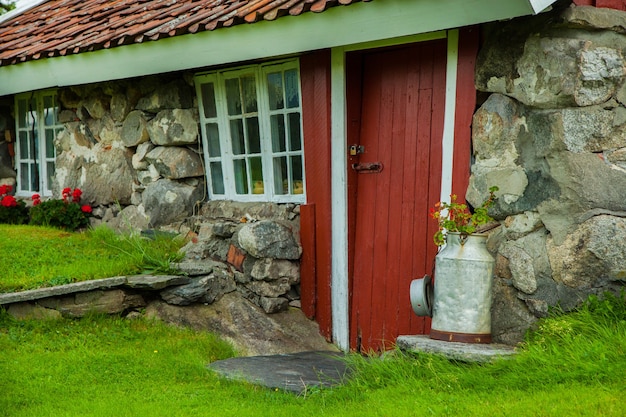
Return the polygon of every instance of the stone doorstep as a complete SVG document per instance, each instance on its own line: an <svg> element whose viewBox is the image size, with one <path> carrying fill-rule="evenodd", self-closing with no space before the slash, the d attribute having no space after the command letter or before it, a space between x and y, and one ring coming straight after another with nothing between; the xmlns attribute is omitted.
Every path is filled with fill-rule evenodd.
<svg viewBox="0 0 626 417"><path fill-rule="evenodd" d="M179 285L188 281L188 277L169 275L139 275L130 277L122 276L79 282L52 287L41 288L13 293L4 293L0 294L0 305L30 301L82 292L86 292L101 289L109 289L124 286L137 289L147 289L158 290L173 285Z"/></svg>
<svg viewBox="0 0 626 417"><path fill-rule="evenodd" d="M428 335L411 335L409 336L399 336L396 341L396 345L400 350L415 353L428 353L439 354L450 359L466 362L478 362L482 363L489 362L502 358L509 358L516 354L514 347L508 345L498 344L483 344L451 342L430 339Z"/></svg>
<svg viewBox="0 0 626 417"><path fill-rule="evenodd" d="M211 363L207 367L224 377L228 379L241 380L273 389L279 389L298 394L302 394L314 387L331 387L342 384L350 375L350 370L346 361L342 360L344 353L328 351L310 351L288 354L229 358Z"/></svg>

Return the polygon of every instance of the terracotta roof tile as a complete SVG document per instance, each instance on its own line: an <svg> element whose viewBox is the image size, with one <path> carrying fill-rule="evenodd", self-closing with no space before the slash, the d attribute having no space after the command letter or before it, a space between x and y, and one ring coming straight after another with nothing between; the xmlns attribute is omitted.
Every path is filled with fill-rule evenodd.
<svg viewBox="0 0 626 417"><path fill-rule="evenodd" d="M307 12L322 12L331 7L371 0L111 0L49 0L7 20L0 20L0 67L30 60L66 55L142 42L152 41L164 38L265 20L273 20L288 15L297 15Z"/></svg>

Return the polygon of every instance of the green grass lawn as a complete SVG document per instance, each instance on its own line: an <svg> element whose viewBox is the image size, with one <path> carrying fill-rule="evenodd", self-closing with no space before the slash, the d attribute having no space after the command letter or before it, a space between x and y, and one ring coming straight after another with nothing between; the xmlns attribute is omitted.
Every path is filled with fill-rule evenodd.
<svg viewBox="0 0 626 417"><path fill-rule="evenodd" d="M180 258L178 251L183 244L184 240L158 237L154 240L144 239L136 236L118 235L104 227L80 233L73 233L51 228L31 226L0 225L0 292L9 292L100 278L136 274L147 272L168 272L169 263Z"/></svg>
<svg viewBox="0 0 626 417"><path fill-rule="evenodd" d="M330 389L313 389L301 396L219 378L205 367L207 363L237 354L227 345L211 334L172 327L158 322L94 316L78 320L34 321L17 322L4 313L0 314L0 416L7 416L275 416L567 416L623 416L626 412L624 376L626 372L626 326L622 299L620 320L587 309L575 314L546 320L516 357L486 365L456 363L431 355L409 356L397 353L383 358L352 356L348 359L355 370L355 375L342 386Z"/></svg>
<svg viewBox="0 0 626 417"><path fill-rule="evenodd" d="M117 317L92 316L77 320L17 321L0 309L0 416L64 417L105 416L360 416L626 416L626 294L603 301L593 299L576 313L554 316L541 322L514 358L481 365L454 362L432 355L408 355L397 352L378 358L349 355L348 359L355 372L344 385L330 389L312 389L299 396L245 383L223 380L205 367L209 362L237 355L230 346L213 334L174 327L144 319L129 320ZM12 256L3 250L3 263ZM22 242L21 249L27 252L29 244ZM0 280L11 280L11 276L3 275ZM87 233L86 240L95 238Z"/></svg>

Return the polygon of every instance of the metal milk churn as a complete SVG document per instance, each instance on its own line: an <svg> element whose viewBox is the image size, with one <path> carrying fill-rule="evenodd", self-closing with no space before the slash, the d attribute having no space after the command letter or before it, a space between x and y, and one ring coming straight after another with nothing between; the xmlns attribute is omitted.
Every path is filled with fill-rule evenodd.
<svg viewBox="0 0 626 417"><path fill-rule="evenodd" d="M454 232L446 234L446 246L437 254L435 262L434 294L430 339L469 343L491 343L491 319L492 285L495 261L486 248L487 235L483 234L462 235Z"/></svg>

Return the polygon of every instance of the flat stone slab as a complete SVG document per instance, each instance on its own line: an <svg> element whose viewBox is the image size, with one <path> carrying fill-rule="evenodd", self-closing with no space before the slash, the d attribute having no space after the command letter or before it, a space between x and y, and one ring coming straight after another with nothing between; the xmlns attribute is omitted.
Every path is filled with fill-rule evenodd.
<svg viewBox="0 0 626 417"><path fill-rule="evenodd" d="M172 286L184 284L189 282L190 278L185 276L167 275L139 275L135 276L122 276L100 279L85 281L51 287L47 287L18 292L0 294L0 305L37 300L50 297L54 297L76 293L92 291L102 289L110 289L123 286L135 289L150 290L160 290Z"/></svg>
<svg viewBox="0 0 626 417"><path fill-rule="evenodd" d="M126 278L125 286L136 289L160 290L171 286L175 286L189 283L191 281L189 277L174 275L139 275Z"/></svg>
<svg viewBox="0 0 626 417"><path fill-rule="evenodd" d="M350 371L343 357L343 353L327 351L311 351L298 353L264 356L240 357L213 362L207 367L229 379L243 380L273 389L280 389L299 394L313 387L330 387L339 385L349 377Z"/></svg>
<svg viewBox="0 0 626 417"><path fill-rule="evenodd" d="M124 275L118 277L106 278L102 279L78 282L52 287L41 288L13 293L6 293L0 294L0 305L35 300L80 292L84 292L99 289L107 289L121 286L125 284L127 279Z"/></svg>
<svg viewBox="0 0 626 417"><path fill-rule="evenodd" d="M428 335L414 335L412 336L399 336L396 341L396 344L400 350L412 352L418 352L438 354L442 355L450 359L466 362L489 362L497 359L510 357L515 354L515 349L511 346L500 344L479 344L452 342L443 341L430 339Z"/></svg>

